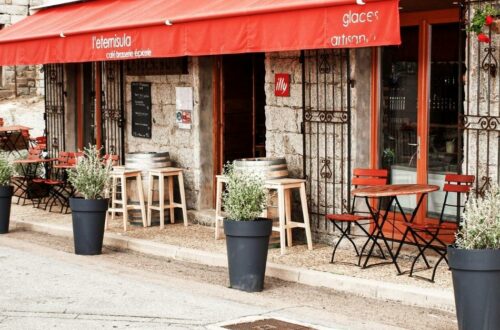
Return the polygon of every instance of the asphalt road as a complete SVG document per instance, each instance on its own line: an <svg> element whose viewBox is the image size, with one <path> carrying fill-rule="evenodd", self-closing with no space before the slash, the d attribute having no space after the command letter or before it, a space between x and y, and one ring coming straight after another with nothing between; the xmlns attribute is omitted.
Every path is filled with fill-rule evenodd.
<svg viewBox="0 0 500 330"><path fill-rule="evenodd" d="M72 254L72 242L64 238L26 232L15 232L0 236L0 329L218 329L221 322L232 322L240 319L269 318L273 317L325 329L455 329L454 314L410 307L387 302L365 299L337 293L327 289L319 289L272 279L267 280L264 293L251 294L228 289L226 269L208 267L128 252L106 250L102 256L85 257Z"/></svg>

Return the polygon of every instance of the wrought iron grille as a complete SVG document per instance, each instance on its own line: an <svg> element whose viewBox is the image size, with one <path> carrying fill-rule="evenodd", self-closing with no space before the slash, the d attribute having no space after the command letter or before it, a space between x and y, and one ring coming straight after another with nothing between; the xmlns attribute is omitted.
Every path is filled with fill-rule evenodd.
<svg viewBox="0 0 500 330"><path fill-rule="evenodd" d="M333 226L325 220L325 214L345 211L350 203L350 180L351 128L350 73L349 50L322 50L304 51L302 54L303 70L302 76L303 82L303 143L304 149L303 170L307 183L309 205L314 231L327 234L333 232Z"/></svg>
<svg viewBox="0 0 500 330"><path fill-rule="evenodd" d="M476 193L481 194L494 182L500 183L500 103L498 99L500 95L500 76L498 72L498 62L499 54L498 43L500 39L500 35L490 27L483 27L484 33L492 40L488 43L481 43L473 32L469 32L465 41L465 55L463 72L465 80L464 100L464 114L462 122L464 145L464 157L463 172L476 176ZM484 9L486 5L500 7L500 0L493 1L461 1L462 27L467 31L477 9Z"/></svg>
<svg viewBox="0 0 500 330"><path fill-rule="evenodd" d="M45 125L45 132L47 139L47 151L50 157L56 157L61 150L65 150L65 109L64 74L64 66L61 64L45 64L43 67L44 74L45 100L45 111L44 115Z"/></svg>
<svg viewBox="0 0 500 330"><path fill-rule="evenodd" d="M102 62L101 67L101 85L102 97L101 101L102 121L102 141L105 154L114 154L119 155L121 161L123 164L124 150L124 85L123 62L113 61L115 62Z"/></svg>

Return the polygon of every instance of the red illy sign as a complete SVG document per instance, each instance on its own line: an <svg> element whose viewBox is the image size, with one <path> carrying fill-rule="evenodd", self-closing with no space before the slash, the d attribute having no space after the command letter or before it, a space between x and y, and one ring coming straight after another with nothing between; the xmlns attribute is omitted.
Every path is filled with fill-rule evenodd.
<svg viewBox="0 0 500 330"><path fill-rule="evenodd" d="M275 74L275 96L288 97L290 96L290 74L278 73L280 74Z"/></svg>

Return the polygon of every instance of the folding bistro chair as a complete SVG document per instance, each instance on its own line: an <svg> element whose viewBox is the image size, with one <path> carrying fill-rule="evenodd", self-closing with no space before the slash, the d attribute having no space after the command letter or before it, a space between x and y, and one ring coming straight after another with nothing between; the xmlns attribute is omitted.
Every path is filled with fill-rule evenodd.
<svg viewBox="0 0 500 330"><path fill-rule="evenodd" d="M357 256L358 256L358 267L360 264L363 253L363 249L359 252L356 245L350 236L351 226L353 224L359 228L367 237L367 242L373 239L372 235L364 228L366 221L373 221L371 214L367 211L355 211L356 201L356 197L354 195L350 212L341 214L327 214L326 219L331 221L336 228L342 233L335 245L332 254L331 263L333 263L336 251L341 241L345 238L347 238L354 248ZM358 168L353 170L352 184L355 188L373 186L381 186L387 184L388 174L388 170L384 169L362 169ZM376 241L376 244L380 251L382 258L386 258L380 245Z"/></svg>
<svg viewBox="0 0 500 330"><path fill-rule="evenodd" d="M443 189L445 196L438 223L426 223L422 224L412 223L403 223L406 228L400 245L398 248L397 256L403 244L406 244L405 239L410 232L414 238L419 249L419 252L412 263L409 276L413 276L417 260L421 257L425 259L425 252L431 250L440 255L435 265L430 279L423 278L433 283L438 265L443 259L448 263L447 256L447 244L438 237L449 236L454 240L456 230L459 224L462 212L468 199L476 176L470 175L447 174L445 178L445 182ZM455 218L445 217L445 211L447 207L456 208ZM456 203L449 203L449 193L456 193ZM456 224L457 226L450 226L450 224ZM462 194L466 196L462 199Z"/></svg>

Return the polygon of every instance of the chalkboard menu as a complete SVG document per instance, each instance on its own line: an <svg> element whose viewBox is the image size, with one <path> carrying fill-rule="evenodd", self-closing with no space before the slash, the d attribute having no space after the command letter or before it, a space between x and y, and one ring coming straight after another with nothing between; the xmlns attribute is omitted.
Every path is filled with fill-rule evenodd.
<svg viewBox="0 0 500 330"><path fill-rule="evenodd" d="M136 82L132 82L131 86L132 98L132 134L134 137L147 138L151 139L152 135L151 95L151 83Z"/></svg>

